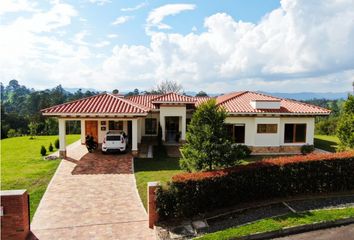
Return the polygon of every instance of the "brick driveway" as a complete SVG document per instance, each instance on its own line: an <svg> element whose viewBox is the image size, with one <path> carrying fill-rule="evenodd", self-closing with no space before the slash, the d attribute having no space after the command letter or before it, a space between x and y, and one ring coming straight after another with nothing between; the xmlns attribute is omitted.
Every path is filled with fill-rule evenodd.
<svg viewBox="0 0 354 240"><path fill-rule="evenodd" d="M154 232L148 228L147 215L142 205L136 189L134 174L132 174L132 159L129 154L121 155L103 155L99 153L92 154L87 152L84 146L78 142L68 147L68 160L62 160L55 174L44 195L31 223L31 229L35 236L41 240L50 239L154 239Z"/></svg>

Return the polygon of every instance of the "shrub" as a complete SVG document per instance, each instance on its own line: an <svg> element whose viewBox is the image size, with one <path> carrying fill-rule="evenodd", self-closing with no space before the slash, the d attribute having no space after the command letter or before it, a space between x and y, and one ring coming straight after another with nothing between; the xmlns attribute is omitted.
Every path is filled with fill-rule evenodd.
<svg viewBox="0 0 354 240"><path fill-rule="evenodd" d="M42 145L40 150L40 154L43 156L45 156L47 151L46 152L46 148Z"/></svg>
<svg viewBox="0 0 354 240"><path fill-rule="evenodd" d="M177 217L189 217L209 211L234 205L243 202L248 202L258 200L264 200L268 198L285 197L300 194L307 194L338 191L354 190L354 151L331 154L317 154L299 155L291 157L280 157L261 161L249 164L221 170L205 172L187 173L178 174L173 177L167 188L158 190L157 193L157 209L161 219Z"/></svg>
<svg viewBox="0 0 354 240"><path fill-rule="evenodd" d="M315 149L313 145L307 145L309 144L301 146L301 153L304 155L311 153L315 150Z"/></svg>
<svg viewBox="0 0 354 240"><path fill-rule="evenodd" d="M54 148L53 150L53 146L51 142L48 148L49 152L53 152Z"/></svg>
<svg viewBox="0 0 354 240"><path fill-rule="evenodd" d="M58 149L59 149L59 139L56 139L54 143L55 148Z"/></svg>
<svg viewBox="0 0 354 240"><path fill-rule="evenodd" d="M10 137L8 138L19 136L18 132L14 129L9 129L7 133L7 137Z"/></svg>
<svg viewBox="0 0 354 240"><path fill-rule="evenodd" d="M248 146L239 144L233 144L232 146L233 150L236 155L236 158L239 159L248 158L250 155L252 151L251 150Z"/></svg>

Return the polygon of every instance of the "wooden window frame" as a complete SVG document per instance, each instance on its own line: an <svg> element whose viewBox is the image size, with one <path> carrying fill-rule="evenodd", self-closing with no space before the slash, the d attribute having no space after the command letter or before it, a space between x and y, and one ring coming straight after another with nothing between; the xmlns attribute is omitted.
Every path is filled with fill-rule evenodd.
<svg viewBox="0 0 354 240"><path fill-rule="evenodd" d="M297 143L306 143L307 133L307 124L305 123L285 123L284 128L284 143L288 144ZM304 128L305 133L305 137L304 141L296 141L296 131L297 127L296 126L299 125L305 125L305 130ZM295 126L293 128L293 137L292 142L285 142L285 125L291 125Z"/></svg>
<svg viewBox="0 0 354 240"><path fill-rule="evenodd" d="M278 132L278 124L268 123L270 124L266 123L259 123L261 124L257 124L257 134L277 134ZM269 125L273 125L277 126L275 128L275 132L267 132L268 128L267 130L267 126L266 128L266 132L260 132L260 125L267 125L265 126Z"/></svg>
<svg viewBox="0 0 354 240"><path fill-rule="evenodd" d="M121 120L117 121L113 120L109 120L108 125L108 129L114 131L123 131L124 129L124 123L122 122L125 122ZM112 129L110 128L111 126L110 122L114 122L114 126L116 121L117 123L118 121L118 126L121 125L121 129Z"/></svg>

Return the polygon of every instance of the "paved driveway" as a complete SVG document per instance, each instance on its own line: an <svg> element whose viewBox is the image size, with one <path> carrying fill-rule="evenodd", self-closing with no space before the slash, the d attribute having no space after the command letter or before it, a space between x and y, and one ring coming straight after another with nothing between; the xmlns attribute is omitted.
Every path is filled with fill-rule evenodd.
<svg viewBox="0 0 354 240"><path fill-rule="evenodd" d="M147 215L142 205L136 189L134 174L132 172L132 158L130 154L120 155L103 155L99 153L92 154L87 152L84 146L78 142L68 147L68 160L62 160L47 190L44 195L31 223L31 229L35 236L41 240L50 239L154 239L154 232L148 228Z"/></svg>

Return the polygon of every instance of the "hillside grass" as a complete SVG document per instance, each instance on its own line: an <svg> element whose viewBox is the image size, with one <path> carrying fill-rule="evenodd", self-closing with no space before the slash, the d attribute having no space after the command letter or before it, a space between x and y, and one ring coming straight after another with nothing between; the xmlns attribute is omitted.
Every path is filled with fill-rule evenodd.
<svg viewBox="0 0 354 240"><path fill-rule="evenodd" d="M54 142L59 136L37 136L31 140L28 135L24 137L15 137L1 140L1 190L27 189L27 190L30 195L30 206L31 220L45 191L47 186L60 162L60 160L44 160L40 153L40 146L45 146L47 150L47 154L49 154L48 149L50 142L54 147ZM80 135L66 135L66 141L68 145L80 139Z"/></svg>

